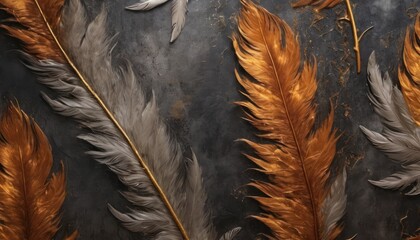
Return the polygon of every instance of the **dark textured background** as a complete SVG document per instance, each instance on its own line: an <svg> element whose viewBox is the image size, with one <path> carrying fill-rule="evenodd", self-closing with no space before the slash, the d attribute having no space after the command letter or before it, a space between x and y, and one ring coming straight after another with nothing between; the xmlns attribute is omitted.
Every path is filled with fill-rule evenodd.
<svg viewBox="0 0 420 240"><path fill-rule="evenodd" d="M124 11L123 7L137 0L84 0L91 17L95 16L104 5L109 13L109 31L118 34L118 44L114 52L115 57L130 59L149 93L153 90L156 94L162 115L177 138L184 143L186 149L191 146L196 153L203 170L203 178L209 196L208 207L213 213L213 221L218 232L222 233L236 226L242 226L243 230L237 239L253 239L268 230L256 221L245 217L260 212L256 203L244 196L257 192L244 186L251 179L258 179L264 177L248 169L254 166L240 154L250 150L243 144L234 141L239 138L253 138L254 131L250 125L241 120L242 111L232 103L243 98L238 94L239 87L234 77L234 69L237 65L229 38L236 27L235 17L239 9L239 0L190 0L186 26L178 40L173 44L169 44L170 30L170 3L146 13ZM336 111L335 125L342 134L334 167L346 166L348 170L347 192L348 196L347 213L343 221L344 231L339 239L347 239L355 235L357 239L400 239L414 233L420 225L420 197L408 197L397 191L386 191L368 184L367 179L378 179L398 170L398 165L394 164L368 142L357 127L361 124L375 130L380 130L381 126L366 96L366 64L369 54L375 49L382 71L388 70L395 82L406 27L414 22L414 16L420 6L420 0L383 0L355 1L355 15L360 31L374 25L361 41L362 72L359 76L355 72L351 29L349 23L336 21L344 12L344 5L316 14L310 8L292 9L286 0L260 0L261 4L269 10L285 19L299 34L303 51L308 57L317 56L319 89L316 96L321 120L329 109L329 98L335 95ZM109 214L105 204L111 203L121 209L127 204L118 193L122 186L111 172L84 154L90 146L76 139L82 128L70 119L56 115L40 97L40 91L50 91L36 82L35 76L20 63L17 43L0 31L0 92L3 105L7 99L17 99L23 109L35 119L48 136L54 152L55 162L64 161L68 178L68 196L63 208L62 226L57 239L77 228L80 232L80 239L141 239L140 235L130 234Z"/></svg>

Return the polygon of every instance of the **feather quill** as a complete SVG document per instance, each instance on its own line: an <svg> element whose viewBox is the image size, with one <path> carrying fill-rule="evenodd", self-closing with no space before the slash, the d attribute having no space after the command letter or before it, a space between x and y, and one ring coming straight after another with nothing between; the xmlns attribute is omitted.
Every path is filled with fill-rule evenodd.
<svg viewBox="0 0 420 240"><path fill-rule="evenodd" d="M59 212L65 198L66 192L65 187L66 183L63 164L61 171L53 174L49 177L53 162L51 148L46 137L37 124L16 106L10 104L0 119L0 164L2 168L0 175L0 239L17 240L25 239L30 240L40 240L53 239L59 228L60 217ZM77 230L71 236L65 239L72 240L77 238Z"/></svg>
<svg viewBox="0 0 420 240"><path fill-rule="evenodd" d="M254 197L266 212L254 217L270 228L274 239L335 239L342 229L337 223L344 214L346 202L345 186L346 178L344 174L336 178L330 187L327 183L330 173L329 169L336 151L336 130L332 130L333 110L317 130L312 132L316 111L313 101L317 86L315 78L317 67L305 62L300 68L300 49L298 41L290 28L284 21L248 0L241 0L243 7L238 22L239 34L233 35L233 44L240 65L254 80L249 79L236 72L237 80L245 90L244 95L248 100L237 103L246 109L246 119L261 132L260 136L271 143L258 143L246 140L256 153L256 157L248 155L246 156L258 166L259 170L269 177L269 182L256 181L250 184L264 193L265 197Z"/></svg>
<svg viewBox="0 0 420 240"><path fill-rule="evenodd" d="M49 27L50 16L45 16L45 24L33 24L34 20L27 23L21 21L20 15L14 15L17 21L23 24L33 34L52 35L49 39L53 39L59 50L56 55L62 57L57 59L39 57L27 47L38 43L27 42L23 39L27 52L26 57L28 67L38 73L40 81L59 93L59 97L55 99L43 94L46 101L60 114L74 118L91 131L78 137L93 145L96 149L88 152L97 161L108 166L128 189L121 194L132 204L127 213L123 213L109 206L110 211L128 230L152 236L156 239L215 239L215 233L209 221L209 213L205 208L206 194L202 184L201 171L195 156L190 160L184 157L178 142L171 138L165 125L160 118L154 95L150 101L146 100L143 90L129 63L116 68L112 66L112 55L113 42L106 30L106 13L104 9L92 22L88 23L85 9L79 0L70 0L62 12L58 30L42 31ZM25 0L23 5L12 0L0 0L7 11L12 14L33 2L38 5L37 0ZM28 13L31 18L39 18L44 5L40 4L38 9ZM43 0L43 4L58 0ZM57 51L56 47L51 51ZM8 32L13 36L13 32Z"/></svg>
<svg viewBox="0 0 420 240"><path fill-rule="evenodd" d="M383 127L382 133L371 131L361 125L361 129L374 146L385 153L387 156L397 163L401 164L401 170L379 181L369 181L374 185L386 189L400 190L410 189L405 195L420 195L420 128L418 124L420 91L418 87L415 83L418 80L420 52L416 41L419 41L419 17L417 17L415 28L415 33L410 41L411 35L408 30L404 47L404 66L400 67L399 76L402 92L397 87L393 85L388 73L382 77L373 52L370 58L368 66L368 81L370 88L368 96L374 107L375 112L380 116Z"/></svg>
<svg viewBox="0 0 420 240"><path fill-rule="evenodd" d="M172 31L170 41L172 43L177 39L185 25L187 12L188 12L187 5L189 0L172 0ZM134 4L126 7L127 10L138 11L145 11L150 10L162 4L167 2L169 0L145 0L145 1Z"/></svg>

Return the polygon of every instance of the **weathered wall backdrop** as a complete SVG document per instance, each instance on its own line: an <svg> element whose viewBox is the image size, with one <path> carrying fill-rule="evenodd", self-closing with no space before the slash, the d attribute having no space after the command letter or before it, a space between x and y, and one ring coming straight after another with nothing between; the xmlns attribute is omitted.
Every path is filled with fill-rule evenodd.
<svg viewBox="0 0 420 240"><path fill-rule="evenodd" d="M117 34L118 44L113 53L118 57L130 59L135 67L136 72L148 90L156 93L162 114L175 136L185 144L186 155L190 146L195 151L203 170L204 181L209 197L208 207L212 210L214 222L219 234L238 225L244 228L237 239L255 239L260 232L266 232L266 228L254 220L245 217L259 212L255 202L245 197L256 192L244 186L251 179L257 179L263 176L247 169L254 167L241 153L250 150L243 144L234 141L240 137L253 138L253 128L240 119L242 112L233 102L242 98L238 93L240 89L234 77L234 69L237 65L229 38L236 28L235 17L239 9L239 0L190 0L186 28L174 44L169 44L170 30L170 3L146 13L124 11L124 7L137 0L84 0L92 18L103 6L109 10L109 31ZM384 177L398 168L368 142L357 127L361 124L375 130L380 130L381 126L367 98L366 65L369 54L375 49L382 71L388 70L395 82L406 27L414 22L414 16L420 6L420 0L385 0L355 1L355 16L360 31L374 25L361 41L362 72L359 76L355 72L351 29L348 23L336 21L344 12L344 6L340 6L317 15L309 8L296 10L291 8L288 0L260 0L263 6L286 20L299 35L303 50L308 58L317 57L319 89L317 94L320 116L324 117L329 108L329 98L334 95L336 118L335 125L343 135L340 141L335 167L347 165L348 173L347 191L348 195L347 213L343 221L344 231L339 239L347 239L357 234L356 239L401 239L402 232L413 233L420 224L420 197L408 197L397 191L385 191L370 185L366 180ZM129 234L109 213L105 204L110 203L121 209L126 203L117 192L123 188L114 175L105 167L98 164L83 153L91 147L75 138L82 129L71 120L54 113L40 97L40 91L50 91L36 82L35 76L20 63L17 43L0 31L0 91L2 105L9 99L17 98L21 107L36 120L46 133L52 145L56 163L63 159L68 173L68 196L64 207L62 227L57 240L76 227L81 232L80 239L141 239L139 235ZM407 215L406 219L400 223L400 219Z"/></svg>

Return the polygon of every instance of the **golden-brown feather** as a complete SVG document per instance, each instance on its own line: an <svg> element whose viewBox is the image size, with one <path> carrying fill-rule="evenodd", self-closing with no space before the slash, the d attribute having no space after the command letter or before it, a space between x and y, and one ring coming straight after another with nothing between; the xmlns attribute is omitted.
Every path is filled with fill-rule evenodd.
<svg viewBox="0 0 420 240"><path fill-rule="evenodd" d="M327 118L316 131L312 132L316 110L313 102L317 86L315 78L317 68L308 63L300 64L300 48L297 38L289 27L284 21L260 7L247 0L241 0L243 7L238 22L239 34L233 36L233 45L240 64L253 80L236 73L237 80L243 87L248 100L237 103L247 110L246 119L261 132L260 136L272 142L263 144L245 140L255 151L257 157L248 156L250 160L259 166L261 171L268 175L270 182L254 182L250 184L264 193L265 197L254 197L266 213L254 217L270 228L275 239L320 239L323 234L323 216L321 212L322 204L327 194L326 182L329 177L329 168L335 155L337 138L335 132L332 128L333 120L332 110ZM328 239L333 239L340 233L341 229L337 227L330 234Z"/></svg>
<svg viewBox="0 0 420 240"><path fill-rule="evenodd" d="M11 36L21 40L24 45L27 52L34 55L40 59L51 59L60 62L64 62L63 57L42 17L34 0L0 0L0 4L4 10L14 17L0 24L0 27L4 28ZM47 20L55 33L59 33L59 27L61 12L64 2L64 0L44 0L39 2L40 7L43 9ZM18 23L22 26L19 28L10 25L10 23Z"/></svg>
<svg viewBox="0 0 420 240"><path fill-rule="evenodd" d="M400 66L399 73L399 79L401 86L402 91L412 116L416 123L420 126L420 90L419 86L420 82L420 14L418 14L415 24L413 34L408 28L406 35L404 44L403 57L403 66Z"/></svg>
<svg viewBox="0 0 420 240"><path fill-rule="evenodd" d="M2 171L0 173L0 239L17 240L27 239L28 240L44 240L53 239L59 227L59 212L65 198L66 193L65 188L65 175L62 170L58 173L50 174L53 162L52 157L51 148L46 137L38 126L24 113L16 106L10 105L4 113L0 120L0 163ZM76 238L78 232L74 232L69 239L71 240Z"/></svg>
<svg viewBox="0 0 420 240"><path fill-rule="evenodd" d="M316 10L321 10L325 8L331 8L342 2L342 0L299 0L293 3L292 4L293 7L300 7L309 5L313 5L314 6Z"/></svg>
<svg viewBox="0 0 420 240"><path fill-rule="evenodd" d="M420 235L416 235L418 236L414 236L406 238L406 240L420 240Z"/></svg>

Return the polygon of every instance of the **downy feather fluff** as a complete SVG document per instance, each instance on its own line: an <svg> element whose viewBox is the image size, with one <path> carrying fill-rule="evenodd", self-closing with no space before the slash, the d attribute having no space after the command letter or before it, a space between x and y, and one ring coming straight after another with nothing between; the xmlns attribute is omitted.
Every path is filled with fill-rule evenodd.
<svg viewBox="0 0 420 240"><path fill-rule="evenodd" d="M187 5L189 0L172 0L172 31L170 41L172 43L177 39L181 32L185 24L187 12L188 12ZM127 10L140 11L145 11L150 10L162 4L167 2L169 0L146 0L126 7Z"/></svg>
<svg viewBox="0 0 420 240"><path fill-rule="evenodd" d="M300 7L309 5L313 5L314 6L316 10L321 10L325 8L331 8L342 2L344 0L299 0L293 3L292 4L293 7Z"/></svg>
<svg viewBox="0 0 420 240"><path fill-rule="evenodd" d="M57 92L60 96L55 99L43 94L46 101L60 114L74 118L91 131L78 136L96 148L88 153L99 162L108 166L127 188L122 194L132 205L125 214L109 206L110 211L130 231L142 233L151 236L155 239L215 239L215 233L209 221L209 213L205 208L206 194L202 185L201 171L195 156L187 160L183 155L179 143L170 137L167 128L158 115L158 109L154 96L147 102L142 88L129 63L113 68L111 54L113 42L106 29L106 14L104 9L92 22L88 23L85 9L79 0L70 0L59 17L61 22L51 29L57 34L57 46L59 42L63 50L59 52L53 43L42 43L53 48L48 50L55 53L55 58L37 54L31 50L41 43L28 41L14 32L20 32L11 27L3 25L11 35L22 40L26 50L27 65L38 74L41 82ZM42 37L47 40L54 39L48 31L44 31L47 24L39 24L40 10L33 8L37 0L25 0L18 3L13 0L0 0L2 4L9 13L26 13L13 15L28 31L27 35ZM42 10L47 6L52 5L60 0L43 0L40 6ZM170 205L165 205L164 196L157 191L160 186ZM57 22L54 16L46 16L47 22ZM152 183L152 176L156 180L158 187ZM136 155L138 148L141 158ZM117 122L121 126L122 130L117 127ZM175 211L171 215L170 207ZM149 176L146 167L151 171ZM124 130L128 138L124 138ZM116 124L111 118L116 118ZM51 11L44 11L47 15ZM130 145L130 140L135 148Z"/></svg>
<svg viewBox="0 0 420 240"><path fill-rule="evenodd" d="M376 62L374 53L370 56L368 67L368 81L370 88L368 95L374 107L375 112L379 115L384 128L381 133L371 131L362 126L361 129L376 148L382 151L390 158L397 163L401 164L401 170L379 181L369 181L374 185L386 189L400 190L409 189L406 195L416 195L420 194L420 128L418 124L419 119L420 95L420 90L416 83L420 77L419 72L420 48L418 44L420 30L419 15L416 22L415 29L415 34L411 35L408 30L404 47L404 66L400 66L399 76L402 92L393 84L387 72L383 77Z"/></svg>
<svg viewBox="0 0 420 240"><path fill-rule="evenodd" d="M284 21L248 0L241 0L243 7L238 19L239 33L233 36L233 44L240 65L253 78L251 79L236 72L237 80L245 90L243 94L248 100L237 103L247 111L245 119L261 132L257 135L268 141L261 143L243 140L251 146L257 156L246 156L257 165L259 170L268 176L269 182L257 181L250 184L260 190L265 196L253 196L266 212L254 217L269 227L272 233L271 239L334 239L340 234L341 228L337 223L343 216L346 204L345 184L346 176L344 172L333 180L331 186L326 182L330 176L330 167L336 151L336 130L332 130L333 118L333 110L317 129L313 130L316 112L314 97L317 87L315 76L317 67L305 62L301 68L299 43L289 26Z"/></svg>
<svg viewBox="0 0 420 240"><path fill-rule="evenodd" d="M15 105L10 104L4 112L0 120L0 164L1 168L0 175L0 238L10 240L44 240L53 239L59 229L60 215L60 209L64 201L66 193L66 179L63 164L61 171L57 173L50 174L53 162L51 148L46 137L37 124ZM70 236L65 239L74 240L77 236L77 230Z"/></svg>

